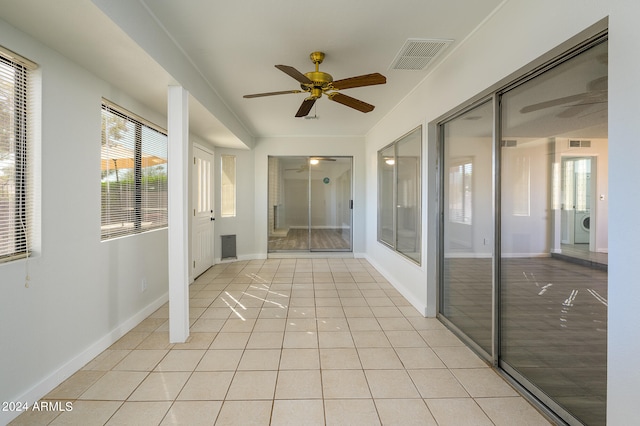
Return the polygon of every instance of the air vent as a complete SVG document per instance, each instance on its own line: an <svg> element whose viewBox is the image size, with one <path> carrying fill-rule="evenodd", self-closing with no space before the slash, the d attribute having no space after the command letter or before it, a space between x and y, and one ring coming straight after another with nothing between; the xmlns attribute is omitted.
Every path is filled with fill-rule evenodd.
<svg viewBox="0 0 640 426"><path fill-rule="evenodd" d="M517 140L503 140L502 143L502 147L517 147Z"/></svg>
<svg viewBox="0 0 640 426"><path fill-rule="evenodd" d="M453 40L439 39L408 39L400 50L389 69L402 70L423 70L440 54L444 51L447 46L453 42Z"/></svg>
<svg viewBox="0 0 640 426"><path fill-rule="evenodd" d="M591 141L587 140L570 140L569 143L569 147L572 148L587 148L591 147Z"/></svg>

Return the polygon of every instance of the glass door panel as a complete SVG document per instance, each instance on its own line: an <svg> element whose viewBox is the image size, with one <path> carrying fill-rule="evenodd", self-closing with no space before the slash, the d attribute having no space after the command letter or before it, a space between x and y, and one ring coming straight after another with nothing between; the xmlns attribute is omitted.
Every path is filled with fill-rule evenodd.
<svg viewBox="0 0 640 426"><path fill-rule="evenodd" d="M492 206L493 154L493 104L489 101L442 125L443 141L443 179L444 183L443 198L442 249L443 255L441 269L440 313L486 352L487 358L492 355L493 293L493 210Z"/></svg>
<svg viewBox="0 0 640 426"><path fill-rule="evenodd" d="M283 157L269 157L269 169L268 252L295 251L352 251L352 157L301 157L285 156Z"/></svg>
<svg viewBox="0 0 640 426"><path fill-rule="evenodd" d="M308 157L269 157L269 204L268 215L269 223L268 252L281 251L309 250L309 170Z"/></svg>
<svg viewBox="0 0 640 426"><path fill-rule="evenodd" d="M606 196L596 202L591 193L605 194L606 190L606 162L608 146L607 119L607 43L601 43L533 79L502 94L501 203L500 314L500 365L546 404L559 412L565 411L585 424L606 424L607 297L606 259L602 264L589 247L606 247ZM589 217L580 237L568 223L574 221L578 212ZM599 158L587 167L584 158ZM583 244L575 244L577 236Z"/></svg>
<svg viewBox="0 0 640 426"><path fill-rule="evenodd" d="M310 157L309 162L310 190L310 201L309 205L310 217L310 250L315 251L350 251L352 238L351 180L352 172L352 159L343 157Z"/></svg>

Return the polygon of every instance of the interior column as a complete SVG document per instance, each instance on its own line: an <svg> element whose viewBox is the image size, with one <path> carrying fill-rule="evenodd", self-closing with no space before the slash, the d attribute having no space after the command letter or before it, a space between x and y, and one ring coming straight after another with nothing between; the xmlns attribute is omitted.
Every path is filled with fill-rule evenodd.
<svg viewBox="0 0 640 426"><path fill-rule="evenodd" d="M171 343L180 343L185 342L189 335L188 260L188 149L188 93L182 86L168 86L168 156L170 163L168 170L168 247L169 299L169 338Z"/></svg>

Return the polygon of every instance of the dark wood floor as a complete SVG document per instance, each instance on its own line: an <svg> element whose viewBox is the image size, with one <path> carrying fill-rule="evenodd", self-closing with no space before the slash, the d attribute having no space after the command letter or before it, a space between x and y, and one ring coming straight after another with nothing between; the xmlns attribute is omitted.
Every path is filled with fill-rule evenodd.
<svg viewBox="0 0 640 426"><path fill-rule="evenodd" d="M502 259L500 290L500 355L503 362L523 375L546 394L562 405L586 424L606 424L608 274L602 268L580 264L553 257ZM493 264L491 258L446 258L442 272L447 284L442 290L441 310L447 319L488 352L492 350L493 298Z"/></svg>
<svg viewBox="0 0 640 426"><path fill-rule="evenodd" d="M351 237L349 229L312 229L310 234L308 229L290 229L285 236L270 236L268 248L270 252L275 251L303 251L312 250L343 251L351 249Z"/></svg>

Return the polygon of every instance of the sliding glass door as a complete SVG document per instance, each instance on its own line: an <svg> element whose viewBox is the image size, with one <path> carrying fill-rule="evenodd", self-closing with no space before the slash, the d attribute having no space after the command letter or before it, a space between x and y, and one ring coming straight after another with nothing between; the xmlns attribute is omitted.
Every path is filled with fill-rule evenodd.
<svg viewBox="0 0 640 426"><path fill-rule="evenodd" d="M318 157L309 159L310 203L309 202L310 220L309 246L312 251L349 251L351 247L351 190L352 186L351 177L352 162L351 158L339 157Z"/></svg>
<svg viewBox="0 0 640 426"><path fill-rule="evenodd" d="M607 43L602 43L525 83L506 91L502 96L502 138L513 142L502 146L501 194L500 321L500 358L502 367L528 384L539 397L559 406L586 424L605 424L606 412L607 290L606 255L597 251L606 251L606 160L608 148L607 119ZM562 221L575 223L570 232L574 238L563 238ZM592 168L589 156L599 159ZM591 192L603 195L597 201Z"/></svg>
<svg viewBox="0 0 640 426"><path fill-rule="evenodd" d="M493 210L492 206L493 158L493 103L488 101L465 112L443 125L443 213L444 226L442 227L443 255L441 260L442 280L440 293L442 312L451 323L465 334L487 354L492 354L493 294Z"/></svg>
<svg viewBox="0 0 640 426"><path fill-rule="evenodd" d="M569 424L601 425L606 423L607 301L608 278L607 269L607 155L608 151L607 108L607 48L606 35L575 48L559 59L488 95L486 102L472 105L440 123L441 180L440 211L440 317L474 349L520 384L528 393Z"/></svg>
<svg viewBox="0 0 640 426"><path fill-rule="evenodd" d="M352 239L352 157L303 157L282 156L269 158L269 239L268 252L333 251L351 251Z"/></svg>

